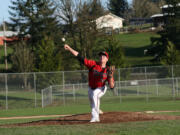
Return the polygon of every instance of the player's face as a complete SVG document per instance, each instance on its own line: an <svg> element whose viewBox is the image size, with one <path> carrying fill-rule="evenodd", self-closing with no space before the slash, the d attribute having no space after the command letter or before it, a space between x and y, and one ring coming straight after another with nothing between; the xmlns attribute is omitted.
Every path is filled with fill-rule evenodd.
<svg viewBox="0 0 180 135"><path fill-rule="evenodd" d="M104 55L100 55L100 61L101 63L105 63L106 64L108 60L108 58Z"/></svg>

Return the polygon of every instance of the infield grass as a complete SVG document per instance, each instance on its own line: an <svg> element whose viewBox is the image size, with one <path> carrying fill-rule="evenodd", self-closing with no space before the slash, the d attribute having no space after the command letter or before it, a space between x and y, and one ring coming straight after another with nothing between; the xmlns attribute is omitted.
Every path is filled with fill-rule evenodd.
<svg viewBox="0 0 180 135"><path fill-rule="evenodd" d="M151 102L145 102L140 100L134 101L125 101L121 103L117 100L114 99L114 102L104 103L102 99L101 109L105 112L122 111L136 112L153 111L180 111L180 106L179 108L180 101L157 101L155 100ZM79 105L75 104L77 105L70 105L54 107L38 108L31 109L33 108L26 109L22 109L4 110L0 111L0 116L3 117L10 117L27 116L31 116L50 115L71 114L78 114L89 113L90 111L90 109L89 104ZM0 124L13 123L25 122L23 121L25 120L16 119L18 120L0 120L1 121ZM166 114L173 115L180 115L180 112L174 112L170 113L166 113ZM26 122L37 120L35 119L26 119Z"/></svg>
<svg viewBox="0 0 180 135"><path fill-rule="evenodd" d="M82 135L80 134L87 135L179 135L180 131L180 121L159 121L137 122L120 123L112 124L98 124L76 125L70 125L42 126L20 127L2 127L2 125L7 124L20 123L24 123L34 121L44 120L49 119L53 119L49 117L50 118L27 119L5 120L0 120L0 135L59 135ZM180 110L179 103L180 105L180 100L176 99L172 100L170 97L158 98L154 97L149 99L150 102L146 102L146 99L141 97L137 98L133 98L129 96L124 98L120 103L120 99L116 97L112 98L102 98L101 109L106 112L117 111L141 112L146 111L176 111ZM62 105L57 107L35 108L24 109L2 110L0 112L0 117L27 116L47 115L64 114L74 114L89 113L90 109L87 98L86 100L82 100L83 103L79 104L72 104ZM174 112L170 113L165 114L172 115L180 115L180 112Z"/></svg>

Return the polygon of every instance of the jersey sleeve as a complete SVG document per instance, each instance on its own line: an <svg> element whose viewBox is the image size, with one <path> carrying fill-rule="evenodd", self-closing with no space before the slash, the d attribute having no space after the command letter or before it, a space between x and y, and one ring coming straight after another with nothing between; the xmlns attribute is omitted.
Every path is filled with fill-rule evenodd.
<svg viewBox="0 0 180 135"><path fill-rule="evenodd" d="M84 61L84 65L89 69L91 69L95 64L96 66L96 62L93 60L89 60L85 58Z"/></svg>
<svg viewBox="0 0 180 135"><path fill-rule="evenodd" d="M79 54L78 54L76 58L80 61L80 63L84 64L88 69L91 69L95 64L96 66L96 62L93 60L89 60L83 57Z"/></svg>

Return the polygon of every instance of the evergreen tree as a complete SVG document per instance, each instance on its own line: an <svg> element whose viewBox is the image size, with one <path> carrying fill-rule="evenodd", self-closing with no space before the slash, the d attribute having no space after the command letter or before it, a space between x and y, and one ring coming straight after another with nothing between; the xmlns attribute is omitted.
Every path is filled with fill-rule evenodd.
<svg viewBox="0 0 180 135"><path fill-rule="evenodd" d="M161 60L159 61L164 65L174 65L179 64L178 61L179 63L179 59L178 55L179 57L179 52L176 48L174 44L170 41L167 41L167 43L166 47L167 47L165 51L165 54L167 55L162 56Z"/></svg>
<svg viewBox="0 0 180 135"><path fill-rule="evenodd" d="M61 58L60 53L58 50L56 53L55 48L55 46L54 41L47 37L45 37L45 38L41 40L40 45L38 45L37 54L35 55L39 56L37 58L38 63L36 63L37 69L38 71L49 72L53 71L57 71L61 70Z"/></svg>
<svg viewBox="0 0 180 135"><path fill-rule="evenodd" d="M174 64L178 63L179 59L176 58L179 56L180 45L179 47L180 41L180 11L180 7L178 4L178 0L170 1L172 0L166 0L168 7L163 9L165 25L164 24L164 29L158 33L160 36L160 38L153 38L151 39L152 47L148 50L148 54L153 55L155 56L153 60L157 62L161 62L163 64Z"/></svg>
<svg viewBox="0 0 180 135"><path fill-rule="evenodd" d="M53 41L57 39L58 33L57 35L58 29L58 23L55 16L55 10L56 8L51 0L19 0L15 1L12 1L12 6L10 6L10 15L11 15L10 19L10 23L11 29L19 32L19 39L24 39L24 37L28 38L28 44L34 54L35 62L34 64L37 71L56 71L60 69L59 64L60 59L56 59L52 58L54 52L57 48L53 45L55 44L46 39L48 38L52 40ZM47 59L50 64L48 66L47 61ZM42 41L47 41L47 43L46 43ZM43 51L38 49L44 49ZM48 48L47 50L44 45ZM48 52L51 51L53 52ZM51 55L46 55L49 54Z"/></svg>
<svg viewBox="0 0 180 135"><path fill-rule="evenodd" d="M115 65L117 69L118 68L122 68L126 66L125 63L125 58L122 46L116 38L112 35L108 40L108 47L107 45L106 50L109 54L109 59L110 57L109 61L110 65Z"/></svg>
<svg viewBox="0 0 180 135"><path fill-rule="evenodd" d="M10 10L11 9L9 12L11 16L10 19L10 25L12 30L20 32L19 33L19 37L24 37L28 35L30 36L30 40L33 52L36 47L35 45L45 37L43 36L50 36L52 37L55 33L57 29L57 24L56 17L54 17L55 8L53 4L50 0L18 0L16 1L12 1L12 6L10 6Z"/></svg>
<svg viewBox="0 0 180 135"><path fill-rule="evenodd" d="M170 41L172 41L175 45L178 50L180 50L180 9L179 0L166 0L167 5L169 5L169 7L168 8L164 8L163 11L163 12L165 15L164 19L166 24L164 30L165 28L164 34L166 34Z"/></svg>
<svg viewBox="0 0 180 135"><path fill-rule="evenodd" d="M125 18L127 17L125 15L129 8L127 0L109 0L108 7L109 11L114 14L120 17Z"/></svg>

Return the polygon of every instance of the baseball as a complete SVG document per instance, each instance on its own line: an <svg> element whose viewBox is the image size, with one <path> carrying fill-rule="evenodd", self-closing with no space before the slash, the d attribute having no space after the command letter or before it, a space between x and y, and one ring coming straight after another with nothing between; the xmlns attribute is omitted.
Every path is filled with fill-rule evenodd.
<svg viewBox="0 0 180 135"><path fill-rule="evenodd" d="M62 38L62 41L65 42L65 38Z"/></svg>

